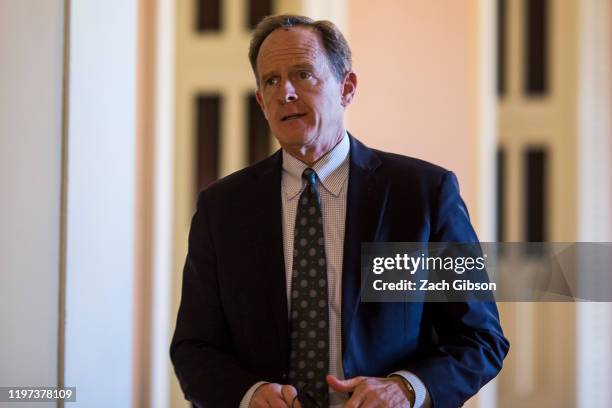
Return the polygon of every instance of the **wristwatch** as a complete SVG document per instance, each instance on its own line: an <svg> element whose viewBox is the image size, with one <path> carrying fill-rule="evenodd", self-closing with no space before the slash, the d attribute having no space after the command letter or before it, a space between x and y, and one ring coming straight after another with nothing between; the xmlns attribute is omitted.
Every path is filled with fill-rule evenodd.
<svg viewBox="0 0 612 408"><path fill-rule="evenodd" d="M400 378L407 388L409 393L409 398L410 406L413 407L415 402L416 396L414 389L411 384L407 379L402 376L398 374L392 374L392 376Z"/></svg>
<svg viewBox="0 0 612 408"><path fill-rule="evenodd" d="M409 396L411 407L414 407L414 405L416 397L414 389L409 381L405 379L402 376L402 378L407 386L410 396Z"/></svg>

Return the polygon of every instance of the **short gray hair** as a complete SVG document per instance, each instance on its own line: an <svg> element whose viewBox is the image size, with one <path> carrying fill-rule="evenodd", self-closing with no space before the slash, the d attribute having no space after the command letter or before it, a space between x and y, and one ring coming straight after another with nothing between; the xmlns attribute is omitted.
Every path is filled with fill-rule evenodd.
<svg viewBox="0 0 612 408"><path fill-rule="evenodd" d="M278 15L265 17L256 27L251 38L249 52L249 59L258 84L259 86L259 81L256 63L260 48L267 36L277 29L300 26L312 28L318 32L321 36L323 45L334 76L341 82L344 78L346 74L352 70L352 57L350 48L345 38L336 25L329 21L325 20L320 20L316 21L306 16L294 15Z"/></svg>

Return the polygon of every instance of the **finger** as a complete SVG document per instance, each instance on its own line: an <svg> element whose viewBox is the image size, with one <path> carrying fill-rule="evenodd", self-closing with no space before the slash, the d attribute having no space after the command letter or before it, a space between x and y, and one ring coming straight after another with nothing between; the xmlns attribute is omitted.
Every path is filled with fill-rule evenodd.
<svg viewBox="0 0 612 408"><path fill-rule="evenodd" d="M280 384L272 383L267 383L257 388L253 396L252 405L251 403L252 408L286 408L287 404L283 401L281 393L282 388ZM279 401L282 405L277 405Z"/></svg>
<svg viewBox="0 0 612 408"><path fill-rule="evenodd" d="M249 406L249 408L269 408L267 401L265 396L267 395L269 386L272 385L269 383L265 383L257 387L252 396Z"/></svg>
<svg viewBox="0 0 612 408"><path fill-rule="evenodd" d="M356 392L352 394L351 398L345 403L344 408L362 408L362 405L365 400L366 392L361 388L359 388Z"/></svg>
<svg viewBox="0 0 612 408"><path fill-rule="evenodd" d="M283 385L281 389L281 394L283 399L287 405L288 407L292 407L292 405L297 396L297 391L294 386L288 385ZM297 401L296 401L293 407L298 407L299 402Z"/></svg>
<svg viewBox="0 0 612 408"><path fill-rule="evenodd" d="M293 401L291 405L288 406L291 408L302 408L302 406L297 396L296 396Z"/></svg>
<svg viewBox="0 0 612 408"><path fill-rule="evenodd" d="M269 408L269 406L265 399L260 398L254 399L256 398L252 399L250 403L249 408Z"/></svg>
<svg viewBox="0 0 612 408"><path fill-rule="evenodd" d="M270 408L284 408L291 407L284 400L277 396L273 397L273 398L268 400L268 405L269 403Z"/></svg>
<svg viewBox="0 0 612 408"><path fill-rule="evenodd" d="M390 406L388 401L387 404L379 399L376 399L366 398L361 404L358 408L386 408Z"/></svg>
<svg viewBox="0 0 612 408"><path fill-rule="evenodd" d="M250 408L269 408L273 406L269 398L265 396L261 396L256 399L253 399L251 402ZM286 405L283 406L286 408Z"/></svg>
<svg viewBox="0 0 612 408"><path fill-rule="evenodd" d="M358 385L360 383L366 378L364 377L356 377L349 379L344 380L340 380L336 377L332 375L327 375L326 380L331 387L336 391L343 392L352 392Z"/></svg>

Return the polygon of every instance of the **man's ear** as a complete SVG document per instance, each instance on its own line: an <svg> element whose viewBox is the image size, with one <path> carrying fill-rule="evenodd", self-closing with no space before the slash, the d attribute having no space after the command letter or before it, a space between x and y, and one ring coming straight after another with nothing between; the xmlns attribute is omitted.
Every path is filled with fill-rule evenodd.
<svg viewBox="0 0 612 408"><path fill-rule="evenodd" d="M357 84L357 76L354 72L350 71L345 77L343 82L342 87L341 103L344 108L348 107L352 101L352 100L355 95Z"/></svg>
<svg viewBox="0 0 612 408"><path fill-rule="evenodd" d="M257 102L261 109L266 119L267 121L268 119L267 112L265 107L264 102L259 89L258 88L255 94Z"/></svg>

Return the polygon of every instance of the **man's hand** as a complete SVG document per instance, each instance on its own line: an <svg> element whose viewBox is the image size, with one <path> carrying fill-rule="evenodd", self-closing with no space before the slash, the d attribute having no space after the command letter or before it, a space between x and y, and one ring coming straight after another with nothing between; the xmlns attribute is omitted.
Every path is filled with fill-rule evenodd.
<svg viewBox="0 0 612 408"><path fill-rule="evenodd" d="M344 408L411 408L414 402L415 396L409 389L402 378L393 376L388 378L366 377L356 377L344 380L340 380L329 374L326 378L329 385L335 390L339 392L350 392L354 393L344 406Z"/></svg>
<svg viewBox="0 0 612 408"><path fill-rule="evenodd" d="M283 385L275 383L268 383L262 385L257 388L252 397L248 408L302 408L297 398L292 406L292 404L297 394L296 389L290 385Z"/></svg>

